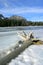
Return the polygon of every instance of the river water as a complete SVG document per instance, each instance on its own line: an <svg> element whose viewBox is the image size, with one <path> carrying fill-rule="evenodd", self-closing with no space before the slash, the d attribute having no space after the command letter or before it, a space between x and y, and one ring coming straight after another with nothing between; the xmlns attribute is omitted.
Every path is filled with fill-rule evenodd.
<svg viewBox="0 0 43 65"><path fill-rule="evenodd" d="M17 32L20 32L25 31L27 35L28 34L30 34L28 33L32 31L34 36L35 37L36 37L41 40L43 40L43 26L29 26L21 27L23 26L19 27L0 27L0 51L10 47L11 46L15 44L16 44L17 40L18 41L22 39L18 36ZM38 45L40 46L34 45L33 45L29 47L15 59L12 59L10 63L7 65L27 65L25 64L30 65L43 65L43 45Z"/></svg>

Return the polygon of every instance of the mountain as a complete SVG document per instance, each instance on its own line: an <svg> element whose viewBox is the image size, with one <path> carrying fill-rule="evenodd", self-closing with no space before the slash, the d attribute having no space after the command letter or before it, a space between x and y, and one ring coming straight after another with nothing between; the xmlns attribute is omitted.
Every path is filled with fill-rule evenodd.
<svg viewBox="0 0 43 65"><path fill-rule="evenodd" d="M8 19L19 20L26 20L24 17L20 16L12 15L14 16L12 16Z"/></svg>
<svg viewBox="0 0 43 65"><path fill-rule="evenodd" d="M14 15L8 18L4 17L1 13L0 15L0 19L5 19L16 20L22 20L26 21L26 19L24 17L20 16Z"/></svg>
<svg viewBox="0 0 43 65"><path fill-rule="evenodd" d="M0 15L0 19L4 19L4 17L1 13Z"/></svg>

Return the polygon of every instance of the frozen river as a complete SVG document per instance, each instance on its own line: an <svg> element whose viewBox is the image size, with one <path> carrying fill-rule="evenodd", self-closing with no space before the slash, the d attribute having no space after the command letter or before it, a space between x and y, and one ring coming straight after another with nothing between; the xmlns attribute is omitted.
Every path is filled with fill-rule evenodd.
<svg viewBox="0 0 43 65"><path fill-rule="evenodd" d="M43 26L38 26L40 27L36 26L29 26L27 27L0 27L0 50L6 49L7 48L15 44L16 44L17 41L21 40L19 36L18 38L17 32L21 31L25 31L28 35L30 31L32 31L34 36L38 38L39 39L43 40ZM10 63L7 65L27 65L25 64L30 65L43 65L43 45L38 45L40 46L34 45L33 45L28 48L15 59L12 59Z"/></svg>

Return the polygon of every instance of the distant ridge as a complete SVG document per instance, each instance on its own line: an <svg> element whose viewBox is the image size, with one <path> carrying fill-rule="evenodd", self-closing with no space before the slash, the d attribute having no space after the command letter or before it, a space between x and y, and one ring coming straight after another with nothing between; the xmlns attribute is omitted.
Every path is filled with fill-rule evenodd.
<svg viewBox="0 0 43 65"><path fill-rule="evenodd" d="M25 18L21 16L14 15L12 16L8 19L20 20L27 20Z"/></svg>

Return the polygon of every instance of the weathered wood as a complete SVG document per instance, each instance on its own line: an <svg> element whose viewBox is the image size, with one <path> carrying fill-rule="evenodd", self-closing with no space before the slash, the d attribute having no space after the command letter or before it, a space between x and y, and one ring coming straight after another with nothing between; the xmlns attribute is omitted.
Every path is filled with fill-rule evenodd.
<svg viewBox="0 0 43 65"><path fill-rule="evenodd" d="M13 59L14 57L14 59L22 52L29 46L32 45L32 41L27 41L29 42L25 42L21 45L22 46L17 48L6 56L1 59L0 60L0 65L5 65L11 61L11 59Z"/></svg>

